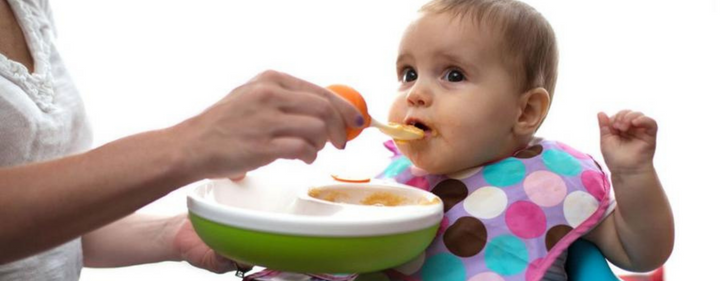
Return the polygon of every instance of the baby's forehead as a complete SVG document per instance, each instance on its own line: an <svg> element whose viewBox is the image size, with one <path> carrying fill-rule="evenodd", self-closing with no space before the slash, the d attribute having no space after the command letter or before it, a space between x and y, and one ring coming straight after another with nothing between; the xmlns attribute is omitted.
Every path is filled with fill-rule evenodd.
<svg viewBox="0 0 720 281"><path fill-rule="evenodd" d="M512 0L432 0L421 8L420 13L427 17L432 15L443 16L453 19L464 29L477 31L477 33L466 32L466 37L485 39L482 43L486 48L484 53L490 53L502 61L503 66L516 77L523 88L545 87L552 96L557 78L558 50L554 32L548 21L537 10L523 2ZM446 26L453 25L451 20Z"/></svg>
<svg viewBox="0 0 720 281"><path fill-rule="evenodd" d="M456 66L470 74L485 75L481 73L505 73L521 85L524 71L518 53L506 51L508 44L507 37L502 28L498 28L490 22L477 21L469 17L461 17L448 13L427 13L417 18L408 29L407 39L402 40L398 56L397 65L403 66L410 64L420 68L424 66L435 67L443 67Z"/></svg>
<svg viewBox="0 0 720 281"><path fill-rule="evenodd" d="M502 40L503 36L498 36L498 31L491 26L476 22L470 18L454 16L448 13L425 13L420 16L409 26L406 34L406 38L401 42L401 54L404 49L419 48L426 49L428 53L439 57L446 56L450 53L461 53L463 58L471 58L483 61L488 61L496 59L501 54L500 50L504 44Z"/></svg>

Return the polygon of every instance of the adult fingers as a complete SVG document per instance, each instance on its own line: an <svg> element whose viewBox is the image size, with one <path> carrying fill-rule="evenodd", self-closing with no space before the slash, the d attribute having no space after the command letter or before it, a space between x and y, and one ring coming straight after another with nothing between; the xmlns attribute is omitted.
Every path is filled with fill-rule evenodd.
<svg viewBox="0 0 720 281"><path fill-rule="evenodd" d="M295 137L279 137L271 140L267 147L267 156L271 159L276 159L280 158L287 159L299 159L308 164L313 163L317 156L317 151L313 145L304 139Z"/></svg>
<svg viewBox="0 0 720 281"><path fill-rule="evenodd" d="M239 271L243 273L246 273L252 270L255 267L252 265L241 262L236 261L235 263L235 267L237 271Z"/></svg>
<svg viewBox="0 0 720 281"><path fill-rule="evenodd" d="M332 144L338 148L344 148L347 139L346 132L346 125L344 120L339 111L335 110L330 101L308 92L292 92L288 90L281 90L283 97L278 106L281 111L291 114L305 115L315 117L326 123L327 134Z"/></svg>
<svg viewBox="0 0 720 281"><path fill-rule="evenodd" d="M275 71L266 71L259 75L257 79L260 80L270 80L278 82L280 86L292 91L300 91L312 93L331 102L336 110L339 112L345 122L346 126L358 128L364 126L364 119L361 113L353 106L349 102L335 94L329 90L311 83L287 74Z"/></svg>
<svg viewBox="0 0 720 281"><path fill-rule="evenodd" d="M280 118L276 119L270 128L272 137L295 137L303 139L314 147L314 149L318 151L323 148L328 139L327 128L326 123L321 119L304 115L287 115Z"/></svg>
<svg viewBox="0 0 720 281"><path fill-rule="evenodd" d="M219 253L214 253L210 261L208 261L209 264L207 269L212 272L220 274L225 272L232 271L237 269L235 262L218 254Z"/></svg>
<svg viewBox="0 0 720 281"><path fill-rule="evenodd" d="M235 175L228 177L231 181L238 182L242 181L245 178L246 174L245 172L242 172Z"/></svg>

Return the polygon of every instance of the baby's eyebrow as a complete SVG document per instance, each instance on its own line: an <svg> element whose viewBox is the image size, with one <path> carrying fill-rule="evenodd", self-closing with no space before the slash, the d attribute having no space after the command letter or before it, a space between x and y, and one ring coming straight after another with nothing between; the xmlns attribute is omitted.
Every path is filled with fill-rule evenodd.
<svg viewBox="0 0 720 281"><path fill-rule="evenodd" d="M450 63L458 66L469 71L471 70L475 70L476 68L476 63L470 62L469 63L467 59L462 59L457 55L445 52L439 52L434 55L438 59L442 60L450 62Z"/></svg>
<svg viewBox="0 0 720 281"><path fill-rule="evenodd" d="M403 53L399 55L396 61L396 64L399 64L400 62L409 60L413 57L411 55L404 53Z"/></svg>

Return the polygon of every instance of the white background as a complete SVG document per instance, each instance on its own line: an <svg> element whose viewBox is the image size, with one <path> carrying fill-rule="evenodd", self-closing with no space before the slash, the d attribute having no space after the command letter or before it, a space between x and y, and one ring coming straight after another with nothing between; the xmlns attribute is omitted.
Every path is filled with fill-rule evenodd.
<svg viewBox="0 0 720 281"><path fill-rule="evenodd" d="M96 146L133 133L170 126L201 111L262 70L277 69L321 85L348 83L363 92L373 117L384 120L396 87L394 64L398 41L404 28L424 1L235 1L227 0L187 1L155 0L96 1L66 0L52 2L59 35L57 43L85 101L94 128ZM655 162L675 213L677 235L674 253L666 265L667 280L716 280L719 248L716 235L720 197L717 165L717 113L720 77L720 0L673 1L527 1L544 14L555 28L560 48L560 74L552 110L538 135L559 140L600 157L595 113L599 111L613 112L626 108L640 110L657 119L660 125L659 144ZM151 279L184 280L236 280L230 274L216 275L193 269L185 263L170 262L119 269L85 269L81 280L134 280ZM388 156L379 143L385 138L370 129L341 152L328 147L320 155L316 168L379 169L376 158ZM146 207L143 212L169 214L185 211L184 188Z"/></svg>

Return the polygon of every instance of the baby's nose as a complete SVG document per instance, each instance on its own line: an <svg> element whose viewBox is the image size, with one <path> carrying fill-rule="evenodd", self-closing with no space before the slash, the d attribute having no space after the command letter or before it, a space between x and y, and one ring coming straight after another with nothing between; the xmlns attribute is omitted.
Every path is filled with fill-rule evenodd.
<svg viewBox="0 0 720 281"><path fill-rule="evenodd" d="M424 90L420 89L412 88L408 93L406 98L409 104L413 106L418 106L425 107L430 105L432 101L431 95Z"/></svg>

